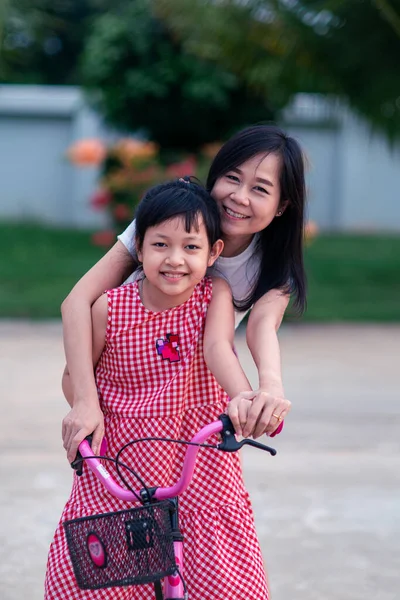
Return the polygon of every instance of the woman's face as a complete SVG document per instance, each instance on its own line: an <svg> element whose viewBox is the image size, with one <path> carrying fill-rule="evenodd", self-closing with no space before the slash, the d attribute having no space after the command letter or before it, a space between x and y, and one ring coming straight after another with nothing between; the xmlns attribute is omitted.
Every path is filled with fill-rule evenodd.
<svg viewBox="0 0 400 600"><path fill-rule="evenodd" d="M224 175L217 180L212 190L212 195L219 207L221 215L221 224L223 233L227 238L236 237L243 242L248 238L249 242L253 235L267 227L276 216L279 209L280 199L280 158L274 154L258 154Z"/></svg>

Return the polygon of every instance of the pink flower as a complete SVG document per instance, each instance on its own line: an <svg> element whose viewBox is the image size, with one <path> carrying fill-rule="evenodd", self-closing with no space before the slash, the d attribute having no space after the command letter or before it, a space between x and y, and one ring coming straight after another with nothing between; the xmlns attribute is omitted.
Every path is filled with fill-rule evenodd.
<svg viewBox="0 0 400 600"><path fill-rule="evenodd" d="M90 200L91 207L95 210L101 210L105 208L110 202L112 198L111 193L107 190L100 188L93 195Z"/></svg>
<svg viewBox="0 0 400 600"><path fill-rule="evenodd" d="M126 205L120 203L115 205L113 213L117 221L123 221L132 218L132 212L130 208Z"/></svg>
<svg viewBox="0 0 400 600"><path fill-rule="evenodd" d="M187 175L191 175L195 174L197 166L196 158L191 155L181 162L175 163L166 168L166 172L167 176L173 178L178 178L183 177Z"/></svg>
<svg viewBox="0 0 400 600"><path fill-rule="evenodd" d="M99 139L84 139L76 142L67 150L67 156L72 163L81 166L97 166L101 164L105 158L106 154L106 147Z"/></svg>
<svg viewBox="0 0 400 600"><path fill-rule="evenodd" d="M92 235L91 240L94 245L99 246L104 246L109 247L114 243L115 239L115 232L112 230L105 230L103 231L97 232Z"/></svg>
<svg viewBox="0 0 400 600"><path fill-rule="evenodd" d="M312 240L318 233L318 225L313 221L309 221L305 224L304 229L304 236L306 241L308 242Z"/></svg>

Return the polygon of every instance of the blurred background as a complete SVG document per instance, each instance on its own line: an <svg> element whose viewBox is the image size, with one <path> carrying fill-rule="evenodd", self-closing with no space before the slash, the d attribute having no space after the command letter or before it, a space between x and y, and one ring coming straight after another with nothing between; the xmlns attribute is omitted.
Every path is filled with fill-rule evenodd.
<svg viewBox="0 0 400 600"><path fill-rule="evenodd" d="M341 0L227 0L219 1L191 0L2 0L0 18L0 243L3 257L1 269L0 317L58 317L60 303L78 277L99 258L125 226L143 189L158 179L193 172L204 181L208 164L222 142L240 128L255 122L278 122L301 141L308 159L309 216L307 258L310 289L306 320L349 320L397 321L400 317L400 67L400 0ZM23 274L25 289L22 297L17 286ZM133 143L132 137L154 145Z"/></svg>
<svg viewBox="0 0 400 600"><path fill-rule="evenodd" d="M4 535L0 556L1 600L41 599L47 549L70 484L70 473L64 461L59 435L60 420L65 413L59 382L63 361L59 306L77 279L97 261L129 222L144 188L164 179L194 173L204 182L209 163L223 142L238 129L257 122L277 122L300 141L307 157L308 217L305 233L307 271L309 282L308 309L300 325L289 316L280 331L286 393L295 406L284 437L276 442L280 455L269 465L245 453L246 471L262 545L270 571L273 600L360 600L370 596L380 600L398 600L398 581L400 473L398 364L400 351L400 0L0 0L0 386L4 415L1 424L4 490L0 493ZM241 332L236 343L247 371L256 386L258 382Z"/></svg>

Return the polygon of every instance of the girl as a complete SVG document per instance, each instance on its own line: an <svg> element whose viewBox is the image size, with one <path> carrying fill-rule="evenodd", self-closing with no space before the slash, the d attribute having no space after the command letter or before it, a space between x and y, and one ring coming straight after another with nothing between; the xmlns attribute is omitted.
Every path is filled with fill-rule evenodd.
<svg viewBox="0 0 400 600"><path fill-rule="evenodd" d="M147 193L138 208L136 219L136 255L142 266L142 274L133 282L103 294L92 306L93 344L93 362L110 455L114 456L120 447L132 439L153 436L189 439L204 425L216 419L226 408L228 397L207 368L206 361L228 393L251 389L233 350L234 315L230 288L226 282L205 277L206 271L217 259L223 246L219 236L219 216L217 206L199 186L182 181L159 185ZM241 600L268 600L268 592L261 554L256 535L249 498L243 483L238 454L216 453L201 449L194 479L180 499L181 524L185 540L185 578L191 600L220 600L225 597ZM100 483L87 468L81 477L74 477L73 488L51 546L46 577L46 600L96 600L100 598L154 600L153 585L105 590L80 590L76 584L68 554L62 522L69 519L128 508L124 503L105 493ZM127 449L122 461L131 464L148 485L168 485L177 479L182 468L184 447L172 444L144 442ZM63 385L67 400L72 401L70 378L66 368ZM195 577L203 571L209 572L209 577Z"/></svg>
<svg viewBox="0 0 400 600"><path fill-rule="evenodd" d="M257 367L259 377L258 388L250 392L242 390L229 402L228 413L239 435L258 437L263 433L271 434L290 409L290 403L285 397L282 383L279 347L277 333L291 294L300 313L305 307L305 277L303 263L303 235L305 196L304 165L302 153L298 143L276 126L256 125L245 129L234 136L221 148L211 165L206 186L220 209L224 250L214 265L218 273L228 281L232 289L237 323L251 307L246 331L247 343ZM104 432L103 416L99 407L91 360L91 334L90 307L104 289L121 284L138 265L131 239L132 225L120 237L115 245L76 285L62 305L65 350L73 387L73 408L63 421L63 441L70 461L74 459L78 444L88 434L94 431L94 448L98 450Z"/></svg>

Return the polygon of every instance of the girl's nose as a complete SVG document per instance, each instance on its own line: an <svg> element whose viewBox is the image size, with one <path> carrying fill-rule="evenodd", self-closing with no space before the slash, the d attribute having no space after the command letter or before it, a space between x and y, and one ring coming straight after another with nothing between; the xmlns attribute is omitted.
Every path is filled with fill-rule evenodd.
<svg viewBox="0 0 400 600"><path fill-rule="evenodd" d="M181 252L177 251L171 251L166 258L166 263L174 267L184 264L184 259Z"/></svg>

